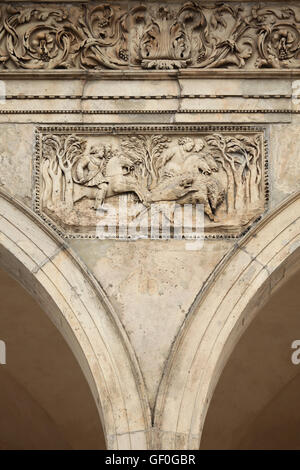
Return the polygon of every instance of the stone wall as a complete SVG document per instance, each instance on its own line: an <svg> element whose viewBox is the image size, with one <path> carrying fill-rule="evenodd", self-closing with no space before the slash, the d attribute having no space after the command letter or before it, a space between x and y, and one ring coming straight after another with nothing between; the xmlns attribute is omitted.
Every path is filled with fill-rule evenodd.
<svg viewBox="0 0 300 470"><path fill-rule="evenodd" d="M300 191L299 123L300 103L300 9L295 2L266 2L263 8L256 2L225 2L222 7L209 2L144 2L73 3L18 2L1 5L0 34L0 76L1 80L0 125L0 182L2 192L12 201L23 204L48 234L53 234L83 262L85 279L93 278L98 286L94 294L108 303L115 316L111 323L119 335L105 334L106 348L118 351L110 341L125 341L139 397L143 404L144 422L135 423L128 433L146 430L147 440L137 440L133 447L193 448L199 446L200 422L182 428L160 422L170 369L179 375L178 394L185 385L174 359L196 308L198 320L195 338L199 339L202 310L197 307L218 277L218 295L226 294L231 284L220 281L225 262L237 263L240 269L249 262L248 255L235 261L235 251L280 210L283 201ZM204 232L192 240L176 235L175 208L180 218L187 205L194 207L192 222L197 218L196 207L203 207ZM153 238L148 223L150 215L162 211L163 215ZM107 437L110 447L129 448L128 441L116 443L115 436L124 433L124 428ZM130 214L130 219L121 219L120 201ZM109 394L98 405L102 416ZM108 233L98 228L105 217ZM200 376L205 364L199 359L197 372ZM139 223L148 225L146 230L134 230ZM172 414L172 394L166 409ZM163 219L170 231L164 232Z"/></svg>

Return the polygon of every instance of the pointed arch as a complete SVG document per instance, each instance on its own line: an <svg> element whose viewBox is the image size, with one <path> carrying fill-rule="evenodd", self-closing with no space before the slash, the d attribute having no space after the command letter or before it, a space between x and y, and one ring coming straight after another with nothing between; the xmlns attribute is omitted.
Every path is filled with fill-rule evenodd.
<svg viewBox="0 0 300 470"><path fill-rule="evenodd" d="M168 360L158 394L155 415L157 447L167 449L199 449L201 436L205 418L213 392L224 367L237 342L260 308L289 274L300 267L300 192L297 192L269 214L235 245L213 273L195 300L174 344Z"/></svg>
<svg viewBox="0 0 300 470"><path fill-rule="evenodd" d="M149 429L151 425L150 411L142 377L137 361L123 327L104 292L87 268L55 233L50 229L29 209L4 192L0 191L0 266L22 284L49 316L67 342L75 356L87 380L99 411L108 449L149 449Z"/></svg>

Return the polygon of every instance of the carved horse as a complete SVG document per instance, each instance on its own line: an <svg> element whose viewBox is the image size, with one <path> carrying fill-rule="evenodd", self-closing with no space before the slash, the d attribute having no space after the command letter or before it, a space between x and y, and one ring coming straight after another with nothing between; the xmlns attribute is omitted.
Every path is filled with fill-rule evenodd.
<svg viewBox="0 0 300 470"><path fill-rule="evenodd" d="M136 176L134 173L135 168L133 162L128 158L123 155L118 156L114 156L109 159L106 166L105 175L100 176L96 186L87 186L74 183L73 199L74 203L84 198L94 199L95 201L94 208L96 209L103 204L104 200L119 194L134 192L143 203L148 199L148 191L140 185Z"/></svg>

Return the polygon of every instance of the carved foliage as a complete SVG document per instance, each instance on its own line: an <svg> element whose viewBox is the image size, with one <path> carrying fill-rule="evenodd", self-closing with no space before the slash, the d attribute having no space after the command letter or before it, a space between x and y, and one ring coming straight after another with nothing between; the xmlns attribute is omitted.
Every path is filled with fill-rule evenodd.
<svg viewBox="0 0 300 470"><path fill-rule="evenodd" d="M138 68L154 69L193 68L203 69L212 68L298 68L300 49L300 8L285 3L262 6L252 2L243 5L227 2L206 3L195 1L162 5L156 2L146 2L142 4L120 2L117 6L111 3L100 3L83 5L73 4L29 4L11 3L1 4L0 31L0 63L2 68L17 69L115 69Z"/></svg>
<svg viewBox="0 0 300 470"><path fill-rule="evenodd" d="M213 233L238 233L264 212L265 204L265 161L263 131L249 129L245 131L206 131L205 129L191 133L187 128L184 134L171 133L155 133L124 130L112 137L103 133L92 132L77 134L44 133L40 136L41 150L37 156L39 172L37 182L41 187L38 193L41 199L37 201L37 209L69 230L95 227L97 223L97 210L104 208L107 202L117 205L119 196L129 195L131 205L140 207L140 211L148 211L157 203L174 203L180 206L200 204L204 207L206 230Z"/></svg>

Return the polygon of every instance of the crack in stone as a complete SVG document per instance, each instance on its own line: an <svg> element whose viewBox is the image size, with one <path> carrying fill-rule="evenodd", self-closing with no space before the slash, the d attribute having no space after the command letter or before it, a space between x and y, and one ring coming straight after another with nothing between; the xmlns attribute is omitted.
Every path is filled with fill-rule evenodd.
<svg viewBox="0 0 300 470"><path fill-rule="evenodd" d="M47 257L31 271L33 274L37 274L37 272L45 266L48 262L53 260L59 253L66 250L66 248L65 244L63 244L55 250L55 252L49 257Z"/></svg>

